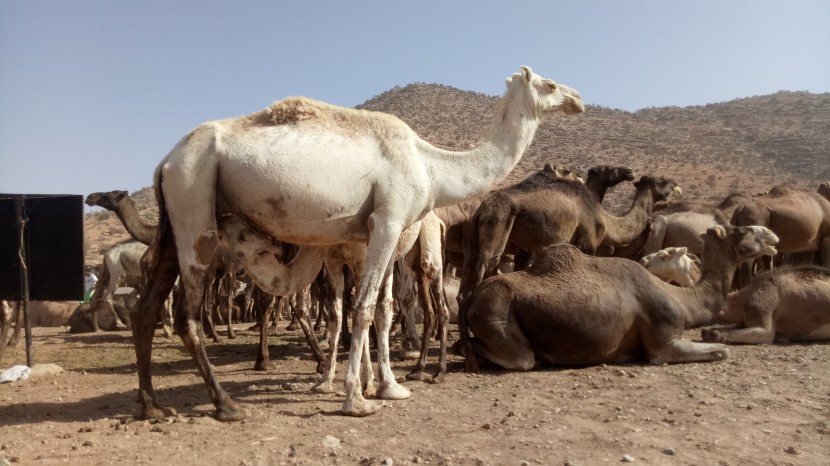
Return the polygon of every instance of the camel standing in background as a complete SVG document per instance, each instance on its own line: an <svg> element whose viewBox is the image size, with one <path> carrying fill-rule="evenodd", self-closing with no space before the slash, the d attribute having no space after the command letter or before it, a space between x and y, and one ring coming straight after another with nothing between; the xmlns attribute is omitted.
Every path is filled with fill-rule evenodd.
<svg viewBox="0 0 830 466"><path fill-rule="evenodd" d="M112 246L103 255L103 261L101 276L95 285L94 292L90 300L90 313L94 332L100 332L97 317L98 312L103 310L112 314L115 321L116 328L129 328L127 324L122 322L114 308L112 299L116 290L122 283L135 288L140 288L143 280L141 262L143 256L147 250L147 246L136 241L130 240Z"/></svg>
<svg viewBox="0 0 830 466"><path fill-rule="evenodd" d="M364 271L357 285L355 326L345 383L344 415L363 416L375 413L378 406L362 397L359 374L364 348L373 314L378 333L379 397L387 399L409 398L410 391L396 382L389 363L388 334L391 322L393 254L403 231L434 208L455 204L489 191L515 167L543 119L556 113L575 114L585 111L580 95L571 88L540 77L526 66L507 80L507 91L494 113L494 125L488 138L466 153L438 149L421 139L401 119L379 112L342 108L304 98L288 98L252 115L204 123L184 137L159 165L153 178L160 215L160 232L149 253L149 283L138 304L139 313L133 326L139 378L140 417L160 417L170 413L159 406L152 384L151 363L153 317L181 271L183 298L177 310L176 330L194 358L206 385L220 421L242 420L249 414L220 387L198 335L197 318L207 273L219 238L216 222L217 212L235 214L253 227L274 238L299 245L321 246L351 242L368 243ZM379 293L383 298L375 313Z"/></svg>

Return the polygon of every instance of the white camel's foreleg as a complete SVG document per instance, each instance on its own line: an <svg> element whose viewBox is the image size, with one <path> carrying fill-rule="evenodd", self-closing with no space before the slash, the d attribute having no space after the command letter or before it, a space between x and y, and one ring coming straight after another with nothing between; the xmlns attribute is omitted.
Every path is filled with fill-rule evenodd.
<svg viewBox="0 0 830 466"><path fill-rule="evenodd" d="M401 225L393 223L374 212L369 219L371 235L369 240L363 273L358 283L353 335L350 347L350 353L345 382L346 397L342 409L343 414L354 416L364 416L374 414L378 409L375 403L366 400L361 393L359 372L363 358L364 345L368 344L368 333L376 305L380 287L387 273L391 273L390 267L397 242L403 229Z"/></svg>
<svg viewBox="0 0 830 466"><path fill-rule="evenodd" d="M379 397L383 399L391 399L395 400L408 398L411 394L408 389L397 382L391 369L389 339L389 335L393 318L392 285L393 276L392 271L393 264L390 264L388 272L384 277L380 297L375 315L375 325L377 332L378 361L379 373Z"/></svg>

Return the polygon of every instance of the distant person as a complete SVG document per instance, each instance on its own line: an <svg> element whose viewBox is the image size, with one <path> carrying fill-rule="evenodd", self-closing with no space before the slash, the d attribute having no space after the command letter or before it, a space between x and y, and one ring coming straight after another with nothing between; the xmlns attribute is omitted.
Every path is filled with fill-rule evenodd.
<svg viewBox="0 0 830 466"><path fill-rule="evenodd" d="M86 270L84 273L84 299L83 303L88 303L94 291L95 286L98 280L97 276L90 270Z"/></svg>

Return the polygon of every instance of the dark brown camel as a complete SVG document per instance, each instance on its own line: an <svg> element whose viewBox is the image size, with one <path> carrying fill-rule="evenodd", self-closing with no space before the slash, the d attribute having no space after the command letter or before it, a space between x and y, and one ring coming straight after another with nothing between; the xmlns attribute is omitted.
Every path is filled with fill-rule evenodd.
<svg viewBox="0 0 830 466"><path fill-rule="evenodd" d="M644 358L654 364L723 360L729 353L724 345L689 342L682 339L683 330L709 324L726 299L735 267L742 261L770 252L778 239L765 227L726 227L709 228L705 240L706 251L701 280L692 288L682 288L665 283L635 262L618 258L598 258L585 255L572 245L558 244L545 249L530 269L493 277L482 282L462 304L460 330L469 370L477 370L476 355L480 355L506 369L513 370L531 370L542 362L555 365L584 365L627 362ZM475 337L469 340L468 325Z"/></svg>

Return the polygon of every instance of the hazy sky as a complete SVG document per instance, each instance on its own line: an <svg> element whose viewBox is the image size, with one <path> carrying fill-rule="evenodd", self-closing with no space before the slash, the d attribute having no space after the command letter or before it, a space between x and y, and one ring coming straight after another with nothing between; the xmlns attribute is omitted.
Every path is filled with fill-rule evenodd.
<svg viewBox="0 0 830 466"><path fill-rule="evenodd" d="M830 91L830 2L825 0L585 1L352 1L224 1L0 0L0 193L79 194L117 189L135 190L151 185L154 168L183 135L203 121L252 113L283 97L301 95L353 107L391 88L416 82L437 83L495 96L503 94L504 79L526 64L539 74L579 89L586 103L631 111L646 107L700 105L786 90L821 93Z"/></svg>

